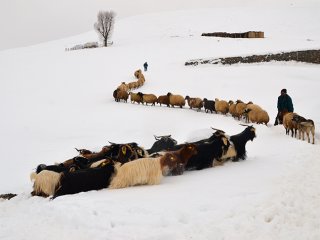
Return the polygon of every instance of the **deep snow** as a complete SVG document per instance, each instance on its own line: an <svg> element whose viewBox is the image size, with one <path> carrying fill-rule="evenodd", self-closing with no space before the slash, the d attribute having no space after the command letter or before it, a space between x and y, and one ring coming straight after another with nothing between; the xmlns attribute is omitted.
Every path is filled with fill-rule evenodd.
<svg viewBox="0 0 320 240"><path fill-rule="evenodd" d="M320 69L318 65L297 63L293 62L226 66L184 66L185 61L196 58L234 56L320 48L319 8L301 7L271 7L267 10L260 8L220 8L165 12L128 17L116 22L112 47L65 52L65 48L96 39L96 33L90 32L70 38L25 48L0 51L0 75L2 90L0 102L2 116L0 125L2 162L0 170L0 193L13 192L20 194L11 201L0 201L0 239L7 239L160 239L319 239L320 180L319 113L320 102L318 98ZM28 176L38 164L60 162L76 155L74 147L98 150L109 142L137 142L146 148L150 147L154 141L153 135L171 134L179 143L210 136L212 126L224 130L230 135L241 132L244 127L231 117L184 109L144 106L135 104L114 102L112 92L120 83L134 80L133 72L141 66L146 60L149 64L149 70L145 73L146 83L140 90L145 93L165 94L169 91L184 95L231 100L253 101L267 110L271 119L268 126L255 125L258 137L247 145L248 159L240 162L228 162L224 166L198 171L185 172L182 176L164 178L161 184L156 186L142 186L116 190L108 189L60 197L53 201L37 197L29 197L32 186ZM276 109L276 99L284 86L292 98L296 112L316 122L316 145L286 136L283 126L273 126ZM202 32L219 31L238 32L258 29L265 32L266 39L229 39L200 37Z"/></svg>

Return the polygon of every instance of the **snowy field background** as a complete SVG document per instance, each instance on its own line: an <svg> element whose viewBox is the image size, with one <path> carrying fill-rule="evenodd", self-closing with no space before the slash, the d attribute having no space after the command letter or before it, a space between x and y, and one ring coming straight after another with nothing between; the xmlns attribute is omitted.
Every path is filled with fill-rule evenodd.
<svg viewBox="0 0 320 240"><path fill-rule="evenodd" d="M111 48L64 51L65 48L97 39L96 33L92 31L77 36L23 48L0 51L0 70L1 88L0 103L2 116L0 121L2 164L0 171L0 193L12 192L20 194L9 201L0 201L0 239L104 239L310 239L315 240L320 238L320 229L319 146L320 102L318 98L320 69L318 65L291 62L283 63L276 62L260 64L184 66L184 62L191 59L273 53L309 49L320 49L319 6L316 1L293 2L284 1L278 6L274 3L264 8L257 4L250 7L245 6L206 8L205 1L200 1L196 9L149 13L117 19ZM161 95L171 92L179 94L214 99L253 101L261 106L268 112L271 119L268 126L253 125L257 128L257 138L247 144L247 160L200 171L190 171L181 176L165 177L161 184L156 186L142 186L117 190L107 189L59 197L53 201L37 197L30 197L32 186L28 176L38 164L60 162L77 155L74 147L98 150L110 141L119 143L134 141L149 149L154 141L153 135L163 135L170 134L180 143L210 136L212 132L211 127L222 129L229 135L240 133L244 128L233 117L175 108L143 106L129 103L115 103L111 93L122 82L134 81L133 74L146 60L149 64L149 70L145 73L146 83L139 91ZM276 102L282 88L287 88L294 104L295 112L316 122L316 145L286 136L283 126L272 126L276 113ZM265 31L265 39L229 39L200 37L201 33L218 31L241 32L250 30Z"/></svg>

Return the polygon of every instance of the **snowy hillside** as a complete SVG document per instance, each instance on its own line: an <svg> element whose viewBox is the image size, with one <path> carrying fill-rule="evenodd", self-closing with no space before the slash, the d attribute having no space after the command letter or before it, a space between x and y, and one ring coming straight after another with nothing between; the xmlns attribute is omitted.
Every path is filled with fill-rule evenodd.
<svg viewBox="0 0 320 240"><path fill-rule="evenodd" d="M319 7L277 6L272 5L267 10L256 7L246 7L218 8L151 13L124 18L116 22L112 47L65 52L65 48L97 39L95 31L69 38L24 48L0 51L0 75L2 90L0 97L1 117L0 121L2 164L0 171L0 193L14 192L19 195L9 201L0 201L0 239L121 239L310 239L315 240L320 238L320 228L319 147L320 103L318 99L320 66L295 62L224 66L184 66L185 61L192 59L251 55L320 48ZM161 184L156 186L142 186L116 190L107 189L59 197L53 200L29 196L32 189L29 175L39 163L50 164L63 161L76 155L75 147L98 150L110 141L119 143L135 141L146 148L150 148L154 141L153 135L171 134L179 143L200 139L212 135L211 127L223 129L229 136L240 132L245 128L230 116L197 112L186 107L182 109L124 103L116 103L112 96L113 90L121 83L135 80L133 72L141 67L146 60L150 67L144 74L147 82L139 91L161 95L168 92L211 99L254 101L268 112L271 119L267 127L253 124L257 130L257 138L247 144L247 160L238 162L228 162L224 166L198 171L190 171L181 176L165 177ZM276 102L282 88L286 88L293 100L295 111L301 115L314 120L316 127L316 145L286 136L283 126L272 126L277 112ZM229 39L200 37L201 33L218 31L241 32L250 30L265 31L265 39Z"/></svg>

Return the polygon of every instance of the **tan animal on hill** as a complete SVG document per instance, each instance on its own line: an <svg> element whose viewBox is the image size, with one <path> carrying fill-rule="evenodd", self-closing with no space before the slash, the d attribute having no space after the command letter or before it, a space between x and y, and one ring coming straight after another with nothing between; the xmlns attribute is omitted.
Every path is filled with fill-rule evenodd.
<svg viewBox="0 0 320 240"><path fill-rule="evenodd" d="M138 79L139 77L142 73L141 69L139 69L134 72L134 76Z"/></svg>
<svg viewBox="0 0 320 240"><path fill-rule="evenodd" d="M121 85L118 86L118 89L122 91L126 91L127 92L129 90L128 85L124 82L122 82Z"/></svg>

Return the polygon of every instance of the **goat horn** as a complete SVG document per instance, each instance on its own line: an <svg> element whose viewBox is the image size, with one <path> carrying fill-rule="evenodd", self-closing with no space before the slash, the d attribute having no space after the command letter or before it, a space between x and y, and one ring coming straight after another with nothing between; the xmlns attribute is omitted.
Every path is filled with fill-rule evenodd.
<svg viewBox="0 0 320 240"><path fill-rule="evenodd" d="M109 141L108 142L113 145L113 144L117 144Z"/></svg>
<svg viewBox="0 0 320 240"><path fill-rule="evenodd" d="M224 133L226 132L222 131L224 130L218 129L211 127L213 130L220 131Z"/></svg>
<svg viewBox="0 0 320 240"><path fill-rule="evenodd" d="M76 148L74 149L79 152L80 152L80 150Z"/></svg>
<svg viewBox="0 0 320 240"><path fill-rule="evenodd" d="M159 137L155 135L154 136L155 140L159 140Z"/></svg>
<svg viewBox="0 0 320 240"><path fill-rule="evenodd" d="M249 125L244 124L240 124L238 125L245 126L249 127ZM252 126L251 125L251 127L252 127Z"/></svg>

